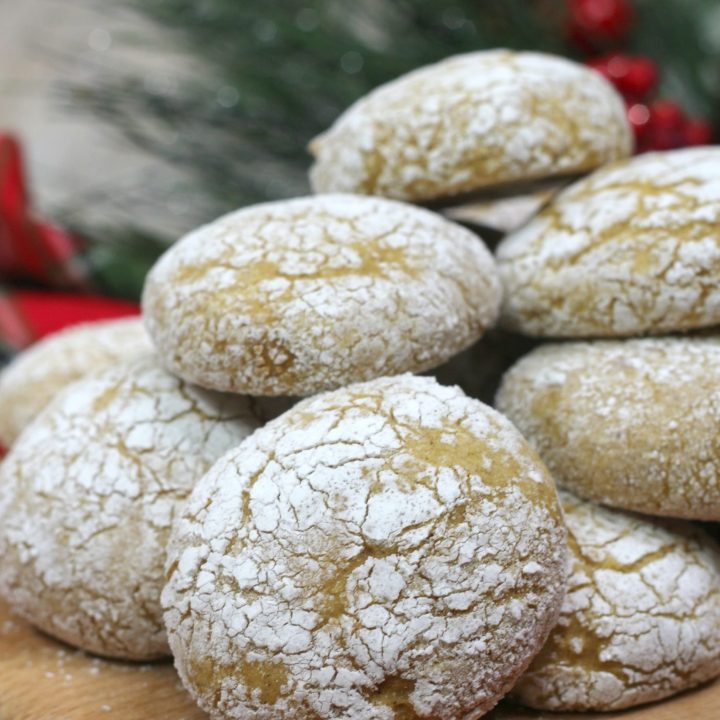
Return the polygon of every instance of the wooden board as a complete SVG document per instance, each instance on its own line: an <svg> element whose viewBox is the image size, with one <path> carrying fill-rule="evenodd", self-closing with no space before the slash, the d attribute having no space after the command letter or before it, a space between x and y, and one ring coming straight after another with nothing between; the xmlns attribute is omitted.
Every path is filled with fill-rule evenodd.
<svg viewBox="0 0 720 720"><path fill-rule="evenodd" d="M0 603L0 720L207 720L207 715L198 709L182 687L171 663L135 664L100 660L75 650L36 631L26 623L10 615L6 607Z"/></svg>
<svg viewBox="0 0 720 720"><path fill-rule="evenodd" d="M0 603L0 720L207 720L207 715L197 709L181 685L170 663L134 664L97 659L68 647L36 631L26 623L10 615L6 607ZM664 702L619 714L590 715L538 713L510 707L501 707L488 716L488 720L659 720L714 720L720 717L720 681Z"/></svg>

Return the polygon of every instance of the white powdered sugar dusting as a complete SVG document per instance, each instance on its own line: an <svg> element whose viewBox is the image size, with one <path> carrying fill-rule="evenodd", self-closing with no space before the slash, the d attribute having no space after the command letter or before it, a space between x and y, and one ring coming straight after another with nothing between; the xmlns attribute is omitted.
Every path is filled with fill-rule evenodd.
<svg viewBox="0 0 720 720"><path fill-rule="evenodd" d="M601 169L558 194L537 216L521 229L506 237L496 251L505 291L502 321L506 326L530 335L564 337L606 337L663 333L720 324L720 150L714 146L645 154Z"/></svg>
<svg viewBox="0 0 720 720"><path fill-rule="evenodd" d="M138 659L167 655L168 651L159 602L167 538L175 513L194 485L220 455L237 445L259 425L248 397L222 395L192 387L168 374L151 355L132 361L127 361L71 384L26 429L0 467L0 592L14 610L41 629L70 643L102 655Z"/></svg>
<svg viewBox="0 0 720 720"><path fill-rule="evenodd" d="M491 185L586 171L632 153L632 136L621 97L600 74L568 60L538 53L492 50L456 56L410 73L379 88L349 108L328 131L309 145L317 160L310 173L316 192L355 192L415 201L455 195Z"/></svg>
<svg viewBox="0 0 720 720"><path fill-rule="evenodd" d="M406 375L359 384L305 400L257 432L219 461L197 486L173 530L168 553L168 581L162 599L170 642L182 680L210 717L235 719L392 720L477 718L496 704L538 651L556 619L565 586L566 550L564 528L553 482L537 457L509 422L486 406L430 379Z"/></svg>
<svg viewBox="0 0 720 720"><path fill-rule="evenodd" d="M151 351L151 344L140 318L126 318L115 320L101 321L74 326L48 336L17 356L0 374L0 442L9 448L23 429L50 401L65 386L91 372L101 369L118 361L138 357Z"/></svg>
<svg viewBox="0 0 720 720"><path fill-rule="evenodd" d="M720 674L720 552L714 541L688 523L653 521L578 500L567 493L561 494L571 549L569 587L557 626L553 629L547 644L513 691L514 696L523 703L540 709L556 711L617 710L661 699L704 682Z"/></svg>
<svg viewBox="0 0 720 720"><path fill-rule="evenodd" d="M142 304L147 325L164 363L175 373L206 388L258 395L306 395L352 382L405 371L421 371L437 365L472 343L496 320L500 302L500 284L491 254L473 233L428 211L382 199L343 195L333 195L263 204L232 213L186 236L165 254L148 276Z"/></svg>
<svg viewBox="0 0 720 720"><path fill-rule="evenodd" d="M717 438L720 431L720 341L713 337L674 337L543 345L525 356L505 374L496 401L497 408L510 418L541 455L558 483L586 498L645 513L697 519L720 520L720 462L717 451Z"/></svg>

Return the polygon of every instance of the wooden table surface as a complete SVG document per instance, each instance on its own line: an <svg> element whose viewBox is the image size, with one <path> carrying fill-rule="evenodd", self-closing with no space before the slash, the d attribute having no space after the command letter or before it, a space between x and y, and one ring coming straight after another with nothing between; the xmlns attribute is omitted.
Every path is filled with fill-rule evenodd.
<svg viewBox="0 0 720 720"><path fill-rule="evenodd" d="M207 720L207 716L197 708L182 687L170 663L136 664L109 661L91 657L53 640L36 631L26 623L10 615L6 607L0 603L0 720ZM597 715L540 713L509 707L501 707L488 716L488 720L589 720L594 717L605 720L720 720L720 681L664 702L623 713Z"/></svg>

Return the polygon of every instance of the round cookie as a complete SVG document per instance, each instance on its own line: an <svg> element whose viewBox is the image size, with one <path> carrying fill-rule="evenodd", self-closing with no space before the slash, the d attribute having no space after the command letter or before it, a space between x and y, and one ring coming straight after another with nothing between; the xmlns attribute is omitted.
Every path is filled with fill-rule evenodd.
<svg viewBox="0 0 720 720"><path fill-rule="evenodd" d="M311 142L310 149L317 159L309 175L315 192L352 192L415 201L425 201L463 194L485 187L584 172L632 153L633 142L622 99L608 82L596 72L566 59L538 53L492 50L459 55L419 69L380 87L350 107L328 131Z"/></svg>
<svg viewBox="0 0 720 720"><path fill-rule="evenodd" d="M23 429L50 401L62 388L92 371L101 369L120 360L134 358L151 351L151 345L140 318L128 318L116 320L101 321L74 326L49 336L17 356L0 374L0 444L10 448Z"/></svg>
<svg viewBox="0 0 720 720"><path fill-rule="evenodd" d="M641 155L603 168L563 190L529 223L503 240L496 253L505 290L502 321L506 327L531 335L563 337L608 337L663 333L720 324L720 147L704 147Z"/></svg>
<svg viewBox="0 0 720 720"><path fill-rule="evenodd" d="M22 434L0 467L0 593L18 613L43 630L67 642L100 655L132 659L149 659L169 654L159 600L164 578L165 547L173 517L193 486L220 455L237 445L258 426L249 397L220 395L185 384L168 374L150 355L81 379L61 392Z"/></svg>
<svg viewBox="0 0 720 720"><path fill-rule="evenodd" d="M164 362L171 371L192 382L213 389L257 395L305 395L386 374L424 370L439 364L475 341L497 319L501 289L492 257L477 236L429 211L378 198L343 195L327 195L259 205L232 213L186 236L161 258L148 275L142 303L146 324Z"/></svg>
<svg viewBox="0 0 720 720"><path fill-rule="evenodd" d="M675 337L581 343L547 344L534 350L512 367L504 377L495 404L536 448L558 483L582 496L609 505L651 514L710 520L720 520L720 455L717 448L720 431L720 342L714 338Z"/></svg>
<svg viewBox="0 0 720 720"><path fill-rule="evenodd" d="M578 500L566 493L561 494L571 551L569 587L558 622L543 649L512 692L516 700L535 708L553 711L601 711L618 710L661 699L704 682L720 674L720 552L716 544L700 530L685 522L655 522Z"/></svg>
<svg viewBox="0 0 720 720"><path fill-rule="evenodd" d="M261 429L218 462L196 487L171 535L168 552L168 582L162 597L170 643L182 681L212 718L271 720L292 717L298 720L407 720L424 717L442 720L479 717L507 691L540 648L557 617L565 586L566 554L564 525L552 480L534 452L509 422L486 406L428 378L405 375L359 384L308 399Z"/></svg>

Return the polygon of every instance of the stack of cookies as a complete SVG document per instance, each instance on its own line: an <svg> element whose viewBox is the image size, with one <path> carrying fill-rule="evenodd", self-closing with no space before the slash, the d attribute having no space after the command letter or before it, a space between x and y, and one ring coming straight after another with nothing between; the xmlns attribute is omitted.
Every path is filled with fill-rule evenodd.
<svg viewBox="0 0 720 720"><path fill-rule="evenodd" d="M143 300L144 331L135 320L115 344L104 326L87 327L59 336L16 360L0 379L0 431L11 450L0 468L0 593L16 611L50 634L99 655L138 660L172 654L184 685L212 718L387 720L478 718L506 695L538 709L608 710L660 699L720 674L720 550L690 522L646 517L720 519L714 425L720 410L720 345L712 337L610 340L541 345L506 373L494 409L426 374L476 343L496 324L531 337L620 337L703 328L720 322L720 294L715 298L720 162L709 148L628 159L633 147L622 100L601 76L569 61L539 54L492 51L452 58L399 79L363 98L312 144L314 196L245 208L189 233L166 252L147 277ZM487 196L513 197L538 183L569 183L492 254L477 234L431 210ZM471 371L486 379L481 350ZM489 357L495 375L508 364ZM446 364L442 380L455 380Z"/></svg>
<svg viewBox="0 0 720 720"><path fill-rule="evenodd" d="M560 486L609 509L565 505L568 528L577 552L564 614L549 643L514 692L523 702L545 709L614 709L656 699L718 674L718 621L705 602L716 596L711 583L702 590L688 578L700 578L700 565L676 553L689 551L690 527L677 521L660 523L618 511L692 520L720 520L720 447L716 436L720 423L720 342L702 329L720 324L720 149L701 148L643 155L612 164L567 187L523 227L504 239L496 253L505 289L502 321L506 326L536 337L576 340L543 344L518 361L504 376L495 404L534 445ZM596 512L614 526L640 527L658 538L643 554L612 538L587 521ZM674 547L668 546L667 533L680 534ZM617 588L618 572L630 574Z"/></svg>

